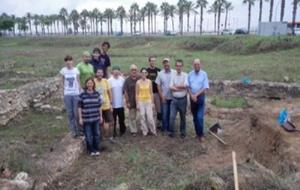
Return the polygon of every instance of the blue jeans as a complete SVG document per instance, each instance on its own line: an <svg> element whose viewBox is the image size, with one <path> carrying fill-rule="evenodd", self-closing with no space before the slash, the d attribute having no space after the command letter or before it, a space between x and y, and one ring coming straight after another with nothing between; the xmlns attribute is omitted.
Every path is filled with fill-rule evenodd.
<svg viewBox="0 0 300 190"><path fill-rule="evenodd" d="M95 122L84 123L84 129L85 139L87 147L88 152L90 153L99 151L100 137L99 121L95 121Z"/></svg>
<svg viewBox="0 0 300 190"><path fill-rule="evenodd" d="M170 115L170 132L173 133L175 132L174 129L175 122L177 114L178 111L180 115L180 131L181 135L186 135L186 112L187 102L187 98L186 96L182 98L175 98L175 97L172 99Z"/></svg>
<svg viewBox="0 0 300 190"><path fill-rule="evenodd" d="M78 95L65 95L64 97L64 101L65 107L67 114L68 118L69 130L71 131L72 135L77 136L79 135L79 131L78 116L78 112L77 108L79 99Z"/></svg>
<svg viewBox="0 0 300 190"><path fill-rule="evenodd" d="M162 103L162 109L161 107L162 111L162 131L166 131L168 132L170 131L169 127L170 115L170 109L172 100L166 100L165 103Z"/></svg>
<svg viewBox="0 0 300 190"><path fill-rule="evenodd" d="M195 131L198 137L202 137L204 134L203 129L204 131L204 123L205 105L205 95L202 95L197 98L197 102L193 102L191 99L191 110L193 117L193 121L195 129Z"/></svg>

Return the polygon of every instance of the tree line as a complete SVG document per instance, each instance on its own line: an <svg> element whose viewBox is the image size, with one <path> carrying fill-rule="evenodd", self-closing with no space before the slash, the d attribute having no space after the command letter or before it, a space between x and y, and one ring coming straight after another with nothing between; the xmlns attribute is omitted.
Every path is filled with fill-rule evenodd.
<svg viewBox="0 0 300 190"><path fill-rule="evenodd" d="M130 34L132 35L138 32L145 34L157 34L157 16L163 16L163 30L165 34L168 30L169 19L171 21L172 31L175 32L174 20L176 15L178 16L179 32L182 35L184 31L184 24L186 24L186 32L191 32L190 19L194 15L194 25L193 29L196 33L196 26L199 25L199 34L203 34L203 29L204 11L214 15L214 32L220 34L221 19L224 15L224 30L228 27L228 13L234 9L232 2L225 0L215 0L210 6L207 0L199 0L195 1L183 0L179 0L176 5L172 5L167 2L163 2L160 6L152 2L148 2L142 7L135 3L131 5L127 12L123 6L120 6L116 9L108 8L101 12L97 7L90 11L84 9L80 12L74 9L70 12L65 8L61 8L58 14L45 15L41 15L29 13L22 17L18 17L4 13L0 17L0 29L1 33L15 36L18 28L19 35L41 35L62 34L67 35L71 34L75 35L81 32L84 35L90 34L97 35L104 35L104 27L107 27L106 31L107 35L113 35L115 31L113 29L113 21L117 18L120 22L120 31L123 35L124 22L129 20L130 26ZM259 17L258 22L262 22L263 2L269 2L269 17L268 21L271 22L273 17L274 0L241 0L244 4L248 6L248 32L250 31L251 15L251 9L255 2L259 1ZM293 30L297 12L297 7L300 3L300 0L292 0L293 8L292 16ZM281 0L280 22L284 20L285 6L286 0ZM196 24L198 14L201 20ZM186 23L183 22L185 16L186 18ZM147 29L145 27L147 23Z"/></svg>

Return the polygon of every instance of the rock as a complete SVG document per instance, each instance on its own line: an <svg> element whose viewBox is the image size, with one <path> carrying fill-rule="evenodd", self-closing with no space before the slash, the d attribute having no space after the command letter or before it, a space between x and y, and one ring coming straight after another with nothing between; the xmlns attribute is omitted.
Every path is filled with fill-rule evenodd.
<svg viewBox="0 0 300 190"><path fill-rule="evenodd" d="M44 110L50 110L51 109L51 105L47 104L45 105L40 106L41 109Z"/></svg>
<svg viewBox="0 0 300 190"><path fill-rule="evenodd" d="M114 188L111 190L129 190L129 185L125 183L123 183Z"/></svg>
<svg viewBox="0 0 300 190"><path fill-rule="evenodd" d="M59 120L63 120L63 116L56 116L56 119Z"/></svg>
<svg viewBox="0 0 300 190"><path fill-rule="evenodd" d="M18 173L16 177L15 176L14 180L20 180L27 181L28 179L28 174L25 172L22 172Z"/></svg>
<svg viewBox="0 0 300 190"><path fill-rule="evenodd" d="M12 180L4 179L0 179L0 184L1 190L27 190L32 189L32 188L28 182L21 180Z"/></svg>

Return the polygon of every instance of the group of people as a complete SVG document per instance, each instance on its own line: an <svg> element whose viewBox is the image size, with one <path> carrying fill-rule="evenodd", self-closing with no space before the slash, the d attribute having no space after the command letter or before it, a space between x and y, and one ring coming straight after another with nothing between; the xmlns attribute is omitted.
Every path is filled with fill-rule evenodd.
<svg viewBox="0 0 300 190"><path fill-rule="evenodd" d="M134 64L130 65L130 73L128 77L124 78L118 65L113 65L110 73L111 62L108 53L110 46L109 42L103 42L99 48L94 48L91 55L88 51L83 52L82 58L82 62L74 66L73 58L68 55L64 57L65 65L60 72L64 89L64 101L69 123L69 127L70 131L75 138L84 134L88 152L91 156L96 156L100 154L99 148L100 140L106 138L113 143L115 142L114 137L125 135L127 128L125 122L125 108L128 108L128 120L129 130L132 136L136 136L140 127L143 136L152 135L156 136L158 129L172 138L175 136L175 122L178 111L180 116L180 138L186 138L186 115L187 111L188 97L190 98L191 109L196 135L200 142L203 138L205 102L205 92L209 87L208 78L206 72L201 69L201 63L200 59L193 59L193 70L188 74L183 71L184 61L179 59L175 61L175 69L171 69L171 62L169 58L164 58L162 61L163 68L159 69L156 65L157 56L151 56L148 58L149 68L144 67L140 69ZM119 131L117 131L117 119L119 124Z"/></svg>

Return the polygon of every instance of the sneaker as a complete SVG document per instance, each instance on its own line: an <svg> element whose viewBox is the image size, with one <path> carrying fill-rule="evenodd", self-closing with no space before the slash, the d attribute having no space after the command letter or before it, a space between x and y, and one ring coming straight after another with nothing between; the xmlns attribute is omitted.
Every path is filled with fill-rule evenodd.
<svg viewBox="0 0 300 190"><path fill-rule="evenodd" d="M100 152L98 151L94 153L96 155L94 156L99 156L100 154Z"/></svg>
<svg viewBox="0 0 300 190"><path fill-rule="evenodd" d="M90 156L96 156L96 153L92 152L91 154L90 152Z"/></svg>
<svg viewBox="0 0 300 190"><path fill-rule="evenodd" d="M109 141L111 144L116 144L117 143L112 136L111 138L110 136Z"/></svg>
<svg viewBox="0 0 300 190"><path fill-rule="evenodd" d="M175 135L173 133L169 133L168 136L172 138L174 138Z"/></svg>
<svg viewBox="0 0 300 190"><path fill-rule="evenodd" d="M180 135L181 139L183 139L187 136L184 134L182 134Z"/></svg>

